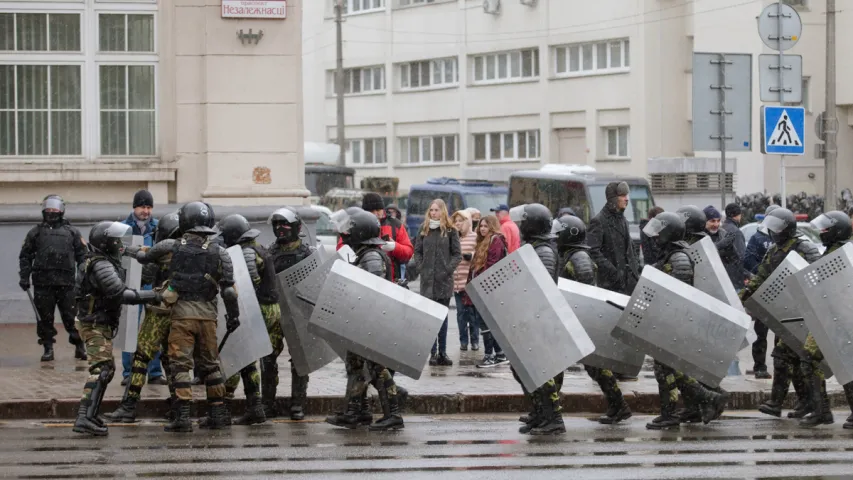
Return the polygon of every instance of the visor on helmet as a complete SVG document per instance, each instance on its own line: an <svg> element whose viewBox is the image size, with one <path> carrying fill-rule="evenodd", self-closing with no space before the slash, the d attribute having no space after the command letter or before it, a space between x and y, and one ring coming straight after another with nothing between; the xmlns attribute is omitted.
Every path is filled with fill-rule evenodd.
<svg viewBox="0 0 853 480"><path fill-rule="evenodd" d="M667 225L658 218L652 218L646 225L643 229L643 233L649 237L657 237L660 233Z"/></svg>
<svg viewBox="0 0 853 480"><path fill-rule="evenodd" d="M810 222L813 227L819 231L823 231L828 229L835 225L837 222L833 219L822 213L819 217Z"/></svg>
<svg viewBox="0 0 853 480"><path fill-rule="evenodd" d="M521 205L511 208L509 211L510 218L513 222L518 223L522 222L524 220L525 210L525 205Z"/></svg>
<svg viewBox="0 0 853 480"><path fill-rule="evenodd" d="M773 216L768 216L762 221L761 226L766 228L770 232L776 233L780 233L785 230L788 226L787 222Z"/></svg>

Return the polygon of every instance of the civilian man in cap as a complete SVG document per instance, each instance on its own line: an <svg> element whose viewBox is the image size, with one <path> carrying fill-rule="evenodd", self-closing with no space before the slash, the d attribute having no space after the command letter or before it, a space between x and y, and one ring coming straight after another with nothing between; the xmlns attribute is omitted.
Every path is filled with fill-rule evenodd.
<svg viewBox="0 0 853 480"><path fill-rule="evenodd" d="M520 248L520 233L518 227L511 219L509 213L509 207L505 204L501 204L490 210L494 212L500 223L501 232L503 235L507 242L507 253L509 254Z"/></svg>
<svg viewBox="0 0 853 480"><path fill-rule="evenodd" d="M734 254L729 259L723 258L726 270L733 284L736 291L742 289L745 281L749 276L749 272L744 269L744 260L746 249L746 243L744 233L740 230L740 226L742 219L742 210L740 206L734 203L730 203L725 208L726 218L721 226L733 239L731 252Z"/></svg>
<svg viewBox="0 0 853 480"><path fill-rule="evenodd" d="M708 205L703 211L706 216L706 232L715 244L717 250L736 291L741 290L744 286L744 276L742 267L745 250L745 243L742 233L740 237L740 252L735 248L736 235L723 228L721 221L722 217L720 212L713 205ZM739 283L735 283L732 273L738 272L740 278ZM735 224L735 229L739 230Z"/></svg>
<svg viewBox="0 0 853 480"><path fill-rule="evenodd" d="M386 243L380 247L390 257L392 265L392 280L398 280L402 278L402 267L413 257L414 249L406 229L399 219L387 214L383 199L377 192L366 192L362 199L362 209L375 215L380 220L380 236ZM343 245L343 241L339 238L338 249Z"/></svg>
<svg viewBox="0 0 853 480"><path fill-rule="evenodd" d="M629 229L628 223L624 216L624 212L628 205L629 199L629 188L626 182L612 182L607 185L605 191L607 202L600 212L591 220L587 236L590 249L590 254L598 267L597 280L598 286L605 289L630 296L639 279L639 266Z"/></svg>
<svg viewBox="0 0 853 480"><path fill-rule="evenodd" d="M140 190L134 194L133 203L133 211L122 223L131 227L133 236L143 236L145 246L153 247L158 221L153 215L154 200L152 194L146 190ZM164 377L160 361L161 354L159 351L148 364L148 384L167 385L168 383ZM123 378L121 385L126 386L129 381L133 359L133 352L122 352ZM148 290L152 289L151 283L142 285L142 290ZM143 307L139 306L140 317Z"/></svg>

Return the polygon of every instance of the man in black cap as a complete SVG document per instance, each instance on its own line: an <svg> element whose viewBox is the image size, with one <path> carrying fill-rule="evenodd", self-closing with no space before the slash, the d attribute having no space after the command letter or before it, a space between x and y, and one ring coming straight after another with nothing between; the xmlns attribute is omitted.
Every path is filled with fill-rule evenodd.
<svg viewBox="0 0 853 480"><path fill-rule="evenodd" d="M148 190L140 190L135 193L133 200L133 211L122 223L131 227L133 236L142 236L144 240L144 245L150 247L154 246L154 240L158 223L157 219L153 217L153 211L154 201L153 196ZM167 385L168 383L164 377L160 360L161 354L159 351L148 364L148 384ZM121 385L126 386L129 381L133 359L133 352L122 352L123 378ZM149 290L153 288L151 284L142 285L142 290ZM139 307L140 317L142 314L142 307Z"/></svg>
<svg viewBox="0 0 853 480"><path fill-rule="evenodd" d="M630 234L628 223L624 216L624 212L628 205L629 199L629 188L626 182L612 182L607 185L605 191L607 202L600 212L590 222L590 227L588 233L588 243L590 247L590 254L598 267L597 282L599 287L630 296L639 279L639 267L638 262Z"/></svg>
<svg viewBox="0 0 853 480"><path fill-rule="evenodd" d="M742 219L742 210L740 206L734 203L730 203L725 208L725 212L726 218L721 227L733 238L732 248L728 258L722 258L727 272L736 290L740 290L745 287L745 282L749 275L743 266L746 249L746 243L744 233L740 230L740 226Z"/></svg>

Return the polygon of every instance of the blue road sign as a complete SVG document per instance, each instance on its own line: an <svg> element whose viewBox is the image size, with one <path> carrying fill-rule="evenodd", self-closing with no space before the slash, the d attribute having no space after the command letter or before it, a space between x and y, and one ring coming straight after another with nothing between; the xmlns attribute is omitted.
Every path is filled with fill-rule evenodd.
<svg viewBox="0 0 853 480"><path fill-rule="evenodd" d="M780 106L762 106L762 132L763 138L762 153L784 155L804 155L805 149L804 141L805 123L805 113L803 107Z"/></svg>

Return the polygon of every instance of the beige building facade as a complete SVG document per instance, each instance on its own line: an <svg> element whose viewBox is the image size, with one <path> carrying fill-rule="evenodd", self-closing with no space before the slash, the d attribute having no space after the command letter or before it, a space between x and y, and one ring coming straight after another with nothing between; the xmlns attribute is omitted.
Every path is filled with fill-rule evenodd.
<svg viewBox="0 0 853 480"><path fill-rule="evenodd" d="M343 24L346 107L347 161L361 176L399 176L402 189L431 177L487 176L490 172L534 168L545 163L587 164L604 171L647 176L650 157L719 157L719 152L694 151L691 137L692 52L751 53L753 68L752 151L729 154L736 159L736 192L779 192L779 157L760 154L758 55L770 52L758 36L756 18L770 0L609 0L594 2L544 0L343 0L346 13ZM305 141L330 142L336 138L336 107L334 93L335 45L334 0L318 0L305 5L304 29ZM824 108L825 0L785 0L798 10L804 23L802 39L790 53L803 55L806 120L806 156L787 158L787 192L823 193L823 160L814 160L814 119ZM853 186L853 81L853 56L838 48L839 189ZM853 11L841 10L837 19L838 45L847 45L853 34Z"/></svg>
<svg viewBox="0 0 853 480"><path fill-rule="evenodd" d="M39 202L48 193L60 193L70 202L128 203L136 189L148 188L158 203L183 202L201 199L218 205L287 204L302 203L309 193L304 186L302 111L302 0L241 1L237 0L0 0L0 204Z"/></svg>

